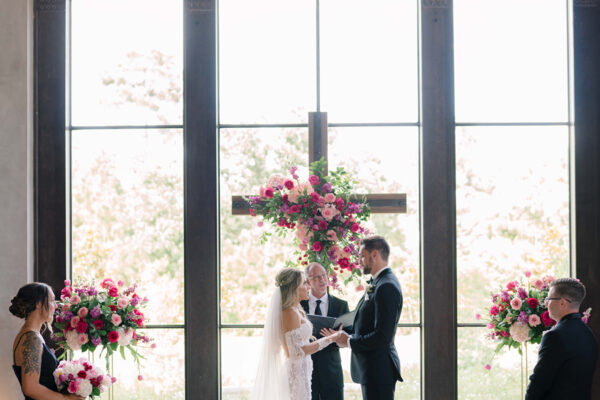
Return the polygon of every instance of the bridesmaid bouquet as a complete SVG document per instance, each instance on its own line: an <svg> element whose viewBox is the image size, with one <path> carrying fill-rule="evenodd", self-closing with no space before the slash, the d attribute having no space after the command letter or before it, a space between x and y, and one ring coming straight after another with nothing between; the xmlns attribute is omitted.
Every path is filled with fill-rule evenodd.
<svg viewBox="0 0 600 400"><path fill-rule="evenodd" d="M139 366L140 355L135 348L141 343L149 343L151 339L146 336L137 334L138 329L144 327L144 315L140 309L147 303L148 299L140 297L136 292L136 285L123 289L123 282L107 278L103 280L98 289L92 285L73 286L69 280L65 281L65 286L61 292L61 301L57 303L57 309L55 313L55 322L56 332L53 338L61 348L93 352L99 347L109 356L118 351L125 359L125 348L129 351Z"/></svg>
<svg viewBox="0 0 600 400"><path fill-rule="evenodd" d="M53 374L58 389L61 393L68 394L74 394L86 398L89 396L93 398L101 394L117 380L106 373L102 369L91 364L84 358L80 359L71 361L61 361L59 365Z"/></svg>
<svg viewBox="0 0 600 400"><path fill-rule="evenodd" d="M358 249L360 241L369 232L360 224L370 217L370 209L366 201L351 196L353 181L342 168L332 171L329 176L324 176L325 161L321 160L312 163L310 167L310 175L307 181L300 180L296 173L297 167L291 167L289 176L273 175L259 191L260 195L246 198L251 207L250 212L252 216L262 216L262 220L274 226L279 236L284 236L289 231L295 231L299 255L297 264L306 265L311 262L320 262L331 277L333 287L337 286L338 276L343 277L345 284L363 275L358 263ZM271 233L264 233L260 241L265 242Z"/></svg>

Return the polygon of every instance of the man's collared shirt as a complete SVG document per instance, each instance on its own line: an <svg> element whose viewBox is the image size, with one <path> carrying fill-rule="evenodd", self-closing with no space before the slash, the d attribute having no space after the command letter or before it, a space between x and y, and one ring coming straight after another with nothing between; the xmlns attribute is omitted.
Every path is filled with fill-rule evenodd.
<svg viewBox="0 0 600 400"><path fill-rule="evenodd" d="M328 315L328 295L326 292L321 298L317 298L311 293L310 292L308 301L309 307L309 314L315 314L316 304L317 299L318 300L322 300L321 301L320 305L321 315L326 316Z"/></svg>

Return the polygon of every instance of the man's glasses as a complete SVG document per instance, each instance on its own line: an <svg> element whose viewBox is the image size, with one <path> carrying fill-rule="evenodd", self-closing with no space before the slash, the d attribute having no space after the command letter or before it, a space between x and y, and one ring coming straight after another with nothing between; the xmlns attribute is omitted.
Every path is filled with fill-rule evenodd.
<svg viewBox="0 0 600 400"><path fill-rule="evenodd" d="M573 302L572 301L566 298L562 297L547 297L544 299L544 303L547 303L552 300L558 300L563 299L569 303Z"/></svg>
<svg viewBox="0 0 600 400"><path fill-rule="evenodd" d="M308 278L311 280L327 279L327 275L325 274L320 274L322 275L309 276Z"/></svg>

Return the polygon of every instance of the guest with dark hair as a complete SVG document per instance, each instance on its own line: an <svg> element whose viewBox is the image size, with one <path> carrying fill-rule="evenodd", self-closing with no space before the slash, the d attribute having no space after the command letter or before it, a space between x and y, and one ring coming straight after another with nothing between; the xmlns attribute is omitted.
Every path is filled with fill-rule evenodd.
<svg viewBox="0 0 600 400"><path fill-rule="evenodd" d="M15 339L13 346L13 369L19 381L26 400L83 400L82 397L71 394L67 395L58 393L53 374L58 365L58 361L43 339L41 332L47 329L51 330L54 312L56 308L55 296L51 287L43 283L30 283L20 288L16 296L12 300L8 311L25 321Z"/></svg>
<svg viewBox="0 0 600 400"><path fill-rule="evenodd" d="M589 400L591 396L591 389L593 376L596 365L598 348L596 340L591 330L582 322L579 309L586 294L586 290L579 280L571 278L560 278L551 283L548 296L545 300L550 317L557 322L556 326L544 334L538 353L538 361L531 376L525 399L530 400L543 400L566 399Z"/></svg>

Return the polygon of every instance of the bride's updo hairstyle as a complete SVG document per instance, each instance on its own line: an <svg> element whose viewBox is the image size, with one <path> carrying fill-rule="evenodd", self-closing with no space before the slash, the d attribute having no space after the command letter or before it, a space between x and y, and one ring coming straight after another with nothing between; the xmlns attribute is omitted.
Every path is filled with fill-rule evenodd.
<svg viewBox="0 0 600 400"><path fill-rule="evenodd" d="M303 274L300 270L292 268L283 268L277 275L275 279L276 285L280 288L282 300L282 310L289 308L297 302L299 297L298 290L304 280Z"/></svg>
<svg viewBox="0 0 600 400"><path fill-rule="evenodd" d="M11 301L11 306L8 308L11 313L19 318L25 319L35 310L38 303L42 303L42 309L47 312L49 309L49 295L52 288L48 285L44 283L34 282L35 283L30 283L20 288L16 296Z"/></svg>

